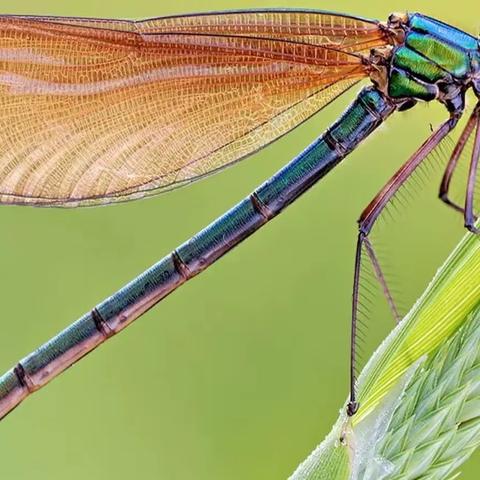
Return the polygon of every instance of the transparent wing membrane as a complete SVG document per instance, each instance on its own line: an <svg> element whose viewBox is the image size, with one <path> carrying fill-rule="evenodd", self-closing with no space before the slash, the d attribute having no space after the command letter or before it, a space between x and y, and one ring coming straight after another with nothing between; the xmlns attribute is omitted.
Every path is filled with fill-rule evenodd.
<svg viewBox="0 0 480 480"><path fill-rule="evenodd" d="M169 17L138 22L50 17L0 16L0 203L72 206L114 202L164 191L203 177L255 152L300 124L366 75L365 68L358 55L387 42L377 23L331 14L296 11L267 11Z"/></svg>

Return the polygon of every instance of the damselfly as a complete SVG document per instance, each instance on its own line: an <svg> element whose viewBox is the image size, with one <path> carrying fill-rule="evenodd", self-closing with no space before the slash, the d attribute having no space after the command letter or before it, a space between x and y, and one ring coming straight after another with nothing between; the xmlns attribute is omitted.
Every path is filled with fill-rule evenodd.
<svg viewBox="0 0 480 480"><path fill-rule="evenodd" d="M183 283L191 279L278 214L342 160L394 112L411 108L419 101L440 101L448 110L448 119L435 131L376 196L360 217L353 290L351 348L351 394L347 409L350 416L359 409L355 394L355 352L361 256L366 252L396 318L400 317L368 236L377 218L404 182L456 125L465 109L465 93L469 88L480 98L480 46L477 38L422 14L392 14L385 23L335 13L301 10L259 10L177 16L135 21L52 17L0 16L0 106L2 110L0 134L0 203L7 204L59 207L93 206L134 199L164 192L209 175L253 153L291 130L364 78L371 78L371 85L362 89L352 104L330 128L297 157L236 206L18 364L0 379L0 418L80 358L133 321ZM473 194L480 153L480 106L475 107L448 163L440 189L440 198L464 215L465 226L474 233ZM459 159L470 138L474 138L464 207L448 200L449 184Z"/></svg>

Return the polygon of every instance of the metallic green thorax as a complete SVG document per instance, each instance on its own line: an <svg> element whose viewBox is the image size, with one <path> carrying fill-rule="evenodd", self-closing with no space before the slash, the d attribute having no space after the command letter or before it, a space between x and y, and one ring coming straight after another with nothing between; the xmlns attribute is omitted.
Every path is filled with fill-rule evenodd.
<svg viewBox="0 0 480 480"><path fill-rule="evenodd" d="M479 44L477 39L455 28L433 19L416 13L409 16L408 21L405 25L405 41L394 50L390 65L388 89L388 93L391 98L400 99L412 98L427 101L437 99L445 103L451 111L459 110L462 99L458 94L459 90L471 85L478 95L480 91L480 57Z"/></svg>

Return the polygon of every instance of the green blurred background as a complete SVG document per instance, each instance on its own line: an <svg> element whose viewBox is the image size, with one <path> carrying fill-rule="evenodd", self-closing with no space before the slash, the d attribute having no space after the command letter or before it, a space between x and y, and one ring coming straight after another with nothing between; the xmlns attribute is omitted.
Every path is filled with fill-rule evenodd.
<svg viewBox="0 0 480 480"><path fill-rule="evenodd" d="M198 278L181 288L129 329L106 344L25 403L0 424L0 469L2 480L67 479L269 480L285 479L327 433L347 394L349 305L357 216L380 187L446 114L440 106L430 104L398 115L349 157L346 162L277 219ZM54 210L0 207L0 250L2 306L0 346L0 369L5 370L242 198L303 148L337 116L355 94L352 90L315 118L259 154L222 173L186 188L149 200L96 209ZM1 0L1 12L131 18L218 9L261 7L297 7L322 8L383 19L392 11L422 11L476 34L480 25L477 0L423 2L408 0L402 2L337 0L333 2L240 0L154 2L150 0L69 0ZM435 175L427 194L410 208L408 230L416 234L403 238L396 222L392 260L395 275L408 286L401 292L410 300L417 295L463 233L461 219L434 199L439 175ZM382 339L392 323L375 321L368 330L367 352ZM480 460L478 453L464 468L464 479L477 479Z"/></svg>

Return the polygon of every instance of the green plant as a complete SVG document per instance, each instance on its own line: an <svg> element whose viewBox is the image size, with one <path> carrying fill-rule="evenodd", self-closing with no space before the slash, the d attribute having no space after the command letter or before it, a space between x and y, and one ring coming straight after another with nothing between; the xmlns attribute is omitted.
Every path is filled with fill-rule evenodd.
<svg viewBox="0 0 480 480"><path fill-rule="evenodd" d="M480 238L473 235L466 235L444 264L422 296L402 322L392 332L372 356L359 378L358 389L361 408L356 416L348 418L343 410L331 433L298 468L290 480L354 480L413 479L433 480L456 478L454 471L473 451L480 441Z"/></svg>

